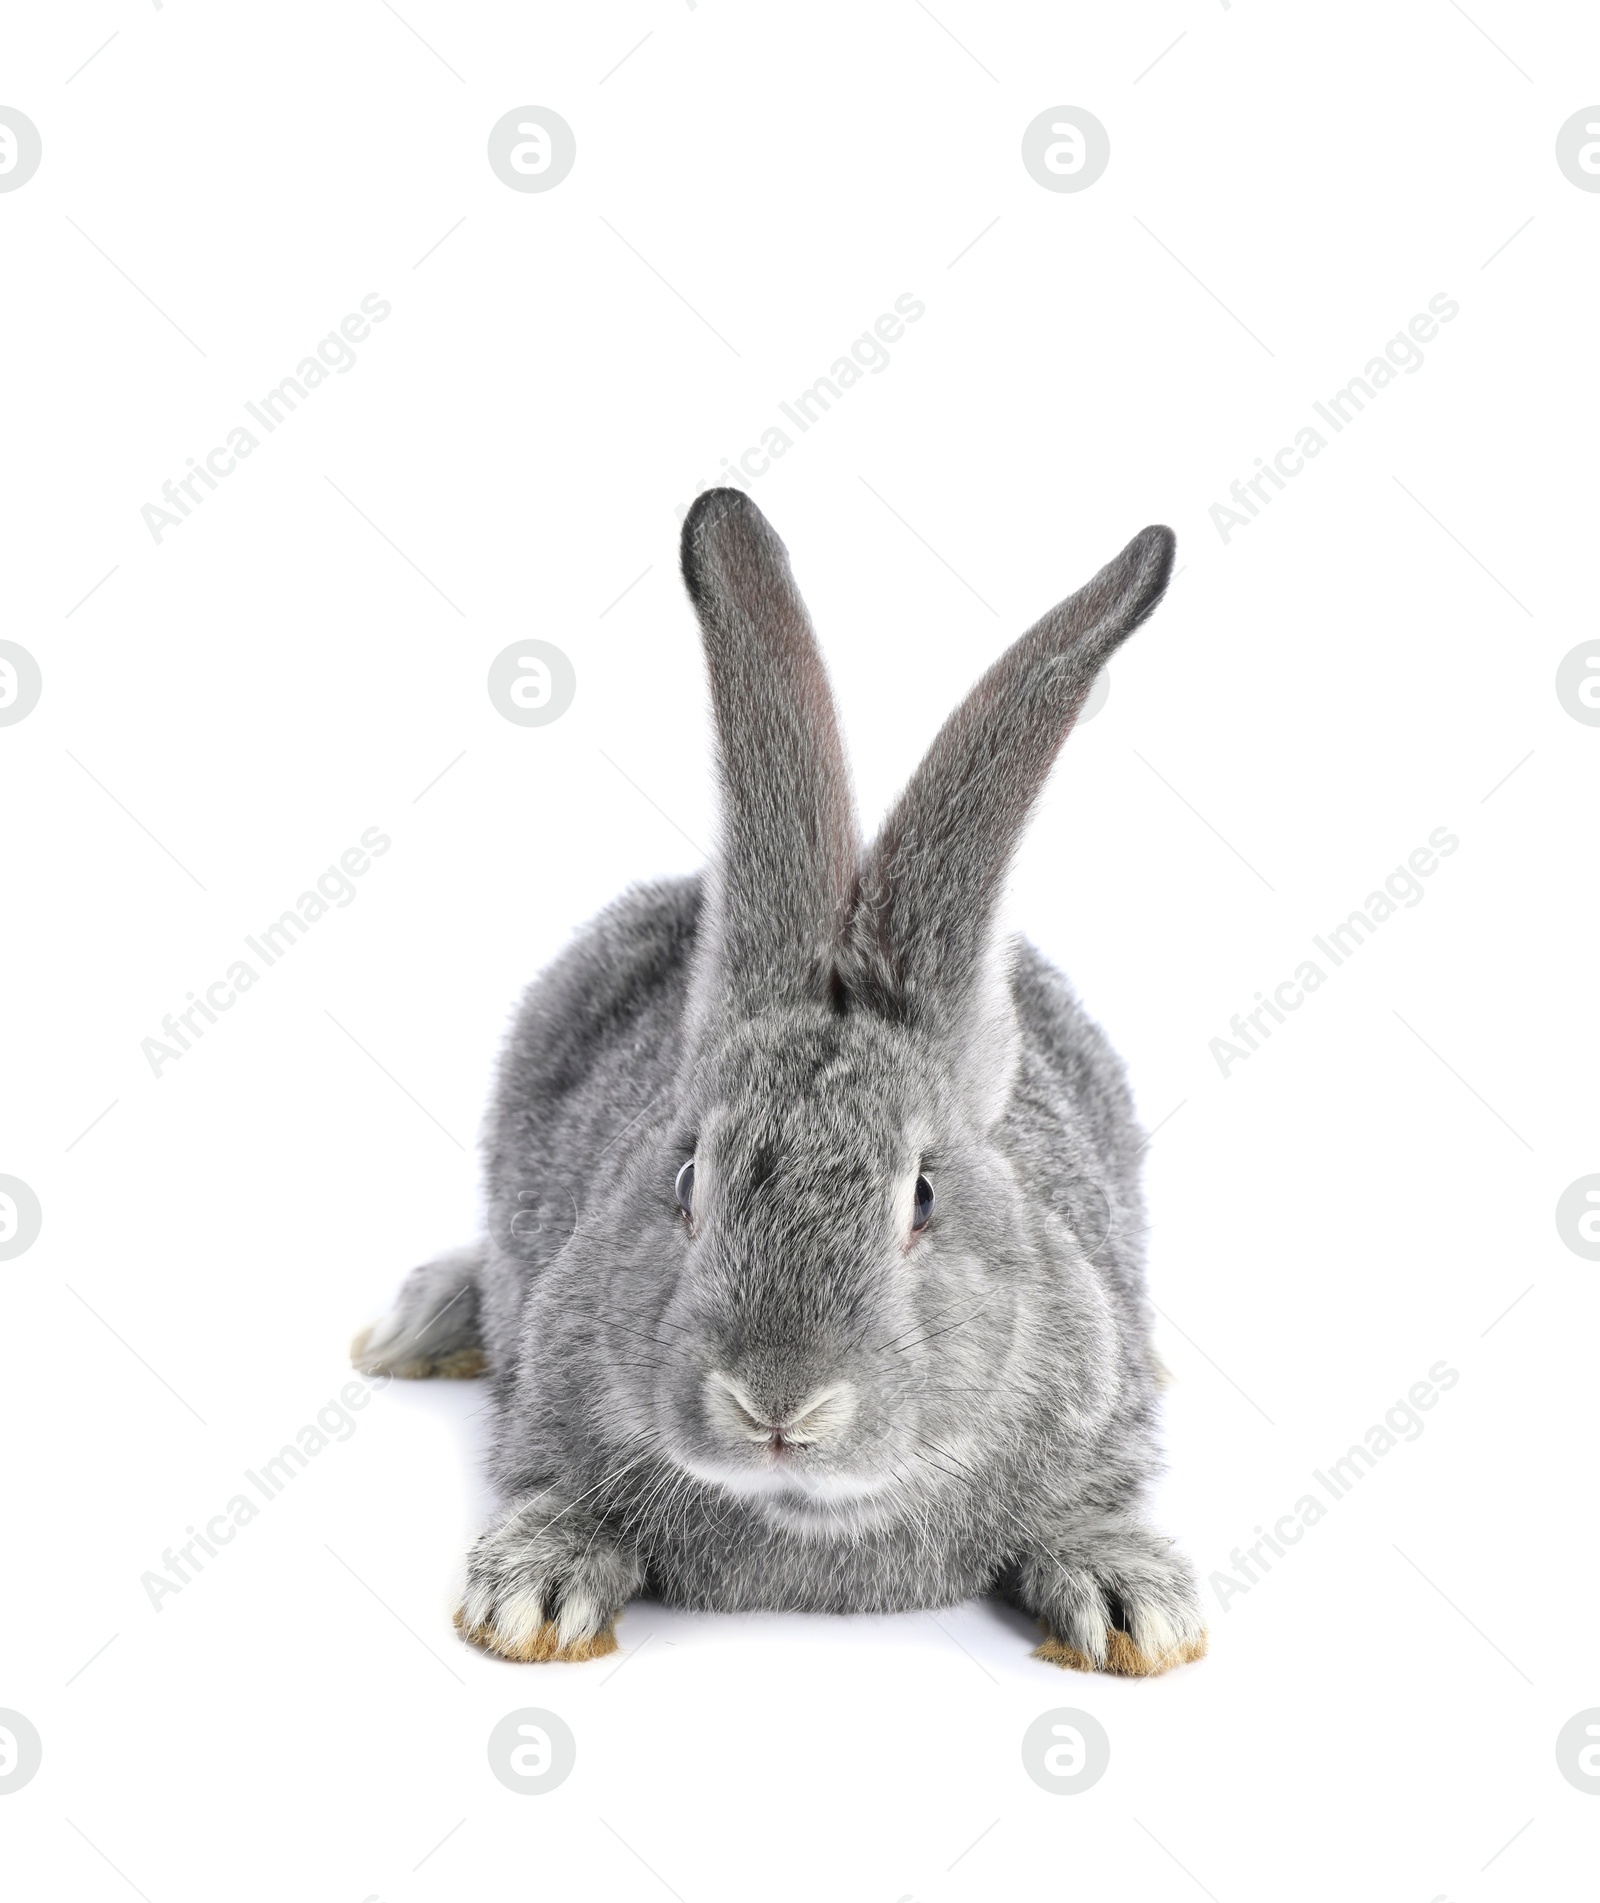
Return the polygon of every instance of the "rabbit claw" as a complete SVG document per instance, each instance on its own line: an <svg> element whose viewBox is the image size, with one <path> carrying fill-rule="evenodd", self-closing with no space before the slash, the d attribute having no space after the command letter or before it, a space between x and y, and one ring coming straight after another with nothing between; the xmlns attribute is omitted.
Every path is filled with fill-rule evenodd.
<svg viewBox="0 0 1600 1903"><path fill-rule="evenodd" d="M1197 1636L1175 1639L1154 1656L1140 1650L1125 1632L1113 1628L1107 1634L1103 1661L1097 1664L1072 1644L1050 1633L1048 1624L1040 1622L1047 1636L1031 1655L1063 1668L1083 1672L1101 1671L1111 1675L1137 1677L1160 1675L1178 1665L1204 1657L1208 1646L1208 1633L1201 1627Z"/></svg>
<svg viewBox="0 0 1600 1903"><path fill-rule="evenodd" d="M453 1614L455 1627L468 1641L500 1657L517 1662L582 1662L606 1656L618 1650L613 1622L607 1624L591 1636L574 1638L563 1645L558 1622L549 1619L532 1625L508 1619L502 1624L497 1616L487 1622L468 1626L464 1605Z"/></svg>

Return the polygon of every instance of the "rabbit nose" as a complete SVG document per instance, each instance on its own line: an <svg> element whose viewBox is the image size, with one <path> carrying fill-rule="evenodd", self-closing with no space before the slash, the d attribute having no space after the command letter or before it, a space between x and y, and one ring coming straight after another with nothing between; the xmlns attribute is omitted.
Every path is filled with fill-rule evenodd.
<svg viewBox="0 0 1600 1903"><path fill-rule="evenodd" d="M840 1433L856 1412L856 1392L852 1384L840 1380L815 1389L794 1405L774 1405L758 1398L736 1377L718 1370L707 1378L708 1399L713 1416L737 1437L775 1448L813 1445Z"/></svg>

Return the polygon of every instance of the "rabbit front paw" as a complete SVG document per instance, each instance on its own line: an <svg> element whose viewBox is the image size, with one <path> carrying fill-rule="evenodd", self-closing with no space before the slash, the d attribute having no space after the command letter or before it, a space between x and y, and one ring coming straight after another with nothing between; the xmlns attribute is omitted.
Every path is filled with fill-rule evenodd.
<svg viewBox="0 0 1600 1903"><path fill-rule="evenodd" d="M1081 1547L1074 1542L1060 1553L1040 1552L1019 1563L1013 1597L1038 1616L1045 1638L1032 1655L1065 1668L1127 1676L1155 1676L1205 1655L1207 1641L1193 1568L1170 1544L1139 1529L1128 1529Z"/></svg>
<svg viewBox="0 0 1600 1903"><path fill-rule="evenodd" d="M466 1587L453 1622L467 1640L497 1655L517 1662L580 1661L602 1657L618 1649L613 1622L625 1603L643 1584L643 1566L609 1539L603 1529L554 1494L545 1491L521 1501L477 1541L468 1556Z"/></svg>

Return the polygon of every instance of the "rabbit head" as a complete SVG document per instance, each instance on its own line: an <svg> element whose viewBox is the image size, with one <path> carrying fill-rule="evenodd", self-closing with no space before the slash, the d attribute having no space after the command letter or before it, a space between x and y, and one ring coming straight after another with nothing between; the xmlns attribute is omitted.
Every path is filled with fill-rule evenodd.
<svg viewBox="0 0 1600 1903"><path fill-rule="evenodd" d="M1172 569L1171 531L1148 527L1083 589L1047 614L990 668L946 723L871 846L862 848L825 670L781 541L742 491L703 494L683 525L682 572L703 633L719 753L722 831L702 899L673 1120L627 1170L649 1260L671 1265L646 1404L676 1463L799 1528L871 1521L926 1490L936 1471L981 1464L986 1446L1059 1432L1061 1418L1093 1412L1116 1357L1115 1319L1047 1185L1029 1181L1019 1144L999 1140L1019 1064L1007 951L996 937L996 910L1008 864L1052 761L1110 653L1156 606Z"/></svg>

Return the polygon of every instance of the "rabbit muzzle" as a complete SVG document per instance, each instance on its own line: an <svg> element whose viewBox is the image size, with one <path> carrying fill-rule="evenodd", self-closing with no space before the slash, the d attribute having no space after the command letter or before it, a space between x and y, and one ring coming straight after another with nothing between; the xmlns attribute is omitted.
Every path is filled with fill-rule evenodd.
<svg viewBox="0 0 1600 1903"><path fill-rule="evenodd" d="M716 1369L705 1378L705 1404L709 1421L732 1443L746 1442L780 1457L787 1452L817 1446L839 1436L855 1417L859 1397L853 1384L842 1379L814 1389L793 1402L782 1399L758 1398L745 1383L732 1374Z"/></svg>

